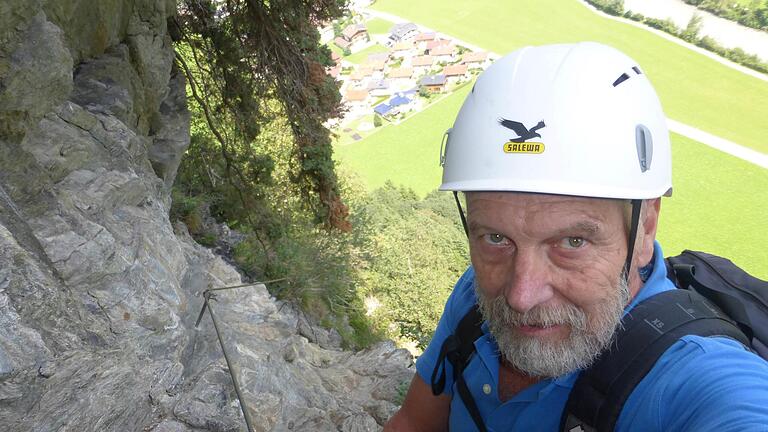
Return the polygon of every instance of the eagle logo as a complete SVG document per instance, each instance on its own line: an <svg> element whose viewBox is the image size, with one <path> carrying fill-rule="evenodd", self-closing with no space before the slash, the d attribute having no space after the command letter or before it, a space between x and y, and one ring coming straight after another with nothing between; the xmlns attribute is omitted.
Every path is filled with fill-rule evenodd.
<svg viewBox="0 0 768 432"><path fill-rule="evenodd" d="M536 137L542 137L536 131L546 126L543 120L538 122L538 124L529 130L520 122L499 118L499 124L507 128L512 130L520 136L510 139L510 142L521 143Z"/></svg>
<svg viewBox="0 0 768 432"><path fill-rule="evenodd" d="M523 125L523 123L502 118L498 118L498 123L503 126L515 132L519 136L512 138L504 144L503 149L505 153L515 153L538 154L544 153L545 145L540 142L526 142L529 140L541 136L537 131L545 126L544 120L539 121L537 125L529 129Z"/></svg>

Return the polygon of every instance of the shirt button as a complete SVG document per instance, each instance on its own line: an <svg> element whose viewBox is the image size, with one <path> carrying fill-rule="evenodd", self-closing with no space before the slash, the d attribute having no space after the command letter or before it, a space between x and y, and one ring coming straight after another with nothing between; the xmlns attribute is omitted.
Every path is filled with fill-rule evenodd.
<svg viewBox="0 0 768 432"><path fill-rule="evenodd" d="M484 393L484 394L489 395L491 394L491 390L492 390L490 385L486 383L486 384L483 385L482 389Z"/></svg>

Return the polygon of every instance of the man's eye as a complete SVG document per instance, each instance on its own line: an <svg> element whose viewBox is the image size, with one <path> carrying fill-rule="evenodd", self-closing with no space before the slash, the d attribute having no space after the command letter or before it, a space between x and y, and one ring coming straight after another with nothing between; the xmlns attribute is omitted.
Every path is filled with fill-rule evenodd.
<svg viewBox="0 0 768 432"><path fill-rule="evenodd" d="M491 244L495 245L499 245L504 244L507 240L505 236L497 233L492 233L490 234L486 234L485 237L486 241Z"/></svg>
<svg viewBox="0 0 768 432"><path fill-rule="evenodd" d="M577 249L583 247L585 243L584 239L580 237L565 237L561 242L561 247L568 249Z"/></svg>

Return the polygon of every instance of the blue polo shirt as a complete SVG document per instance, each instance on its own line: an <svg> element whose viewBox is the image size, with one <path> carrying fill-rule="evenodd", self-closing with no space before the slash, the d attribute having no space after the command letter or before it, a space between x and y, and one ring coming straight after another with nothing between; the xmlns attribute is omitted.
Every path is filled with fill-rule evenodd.
<svg viewBox="0 0 768 432"><path fill-rule="evenodd" d="M640 382L628 399L614 430L643 432L660 431L755 431L768 432L768 363L731 339L685 336L672 345L659 359L647 376ZM463 374L489 431L558 431L562 412L579 370L556 378L543 380L525 389L503 404L498 397L499 366L497 345L484 322L484 335L475 341L476 352ZM418 374L428 385L444 339L453 332L461 319L477 301L474 292L474 270L470 267L459 280L448 300L432 341L416 364ZM660 244L655 243L653 271L636 297L626 309L625 313L641 301L660 292L676 288L667 277ZM452 431L473 431L477 429L459 396L452 398L449 424ZM450 364L447 362L445 394L453 395L456 391Z"/></svg>

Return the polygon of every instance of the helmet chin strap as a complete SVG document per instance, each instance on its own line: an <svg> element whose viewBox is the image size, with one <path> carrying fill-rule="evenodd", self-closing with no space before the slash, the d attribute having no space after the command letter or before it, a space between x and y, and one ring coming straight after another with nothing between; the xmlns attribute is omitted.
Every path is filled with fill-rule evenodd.
<svg viewBox="0 0 768 432"><path fill-rule="evenodd" d="M469 237L468 232L468 226L465 214L464 213L458 197L458 193L457 191L453 191L453 193L458 210L464 230L466 236Z"/></svg>
<svg viewBox="0 0 768 432"><path fill-rule="evenodd" d="M630 230L629 234L627 255L623 271L623 275L629 283L629 273L631 266L636 237L639 225L639 221L642 204L642 200L638 199L634 199L630 201L632 205Z"/></svg>
<svg viewBox="0 0 768 432"><path fill-rule="evenodd" d="M638 199L632 199L630 204L632 204L630 230L628 240L628 247L626 260L623 269L623 275L629 283L629 273L631 266L633 254L637 233L639 226L639 221L642 204L642 200ZM460 202L457 191L453 191L453 193L458 210L465 233L468 238L468 227L467 220Z"/></svg>

